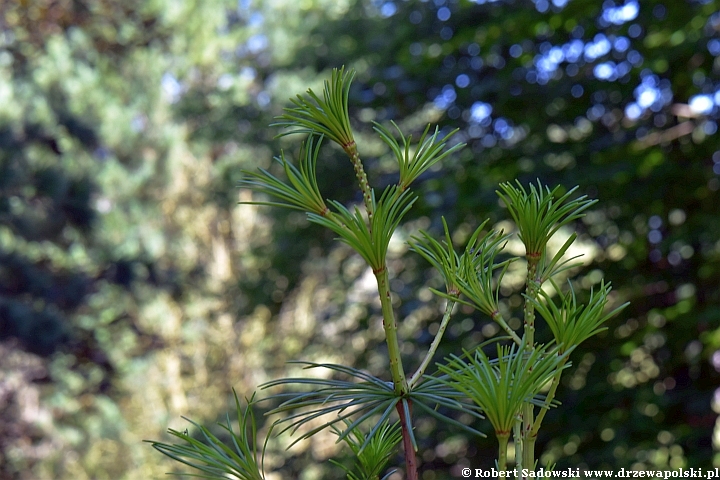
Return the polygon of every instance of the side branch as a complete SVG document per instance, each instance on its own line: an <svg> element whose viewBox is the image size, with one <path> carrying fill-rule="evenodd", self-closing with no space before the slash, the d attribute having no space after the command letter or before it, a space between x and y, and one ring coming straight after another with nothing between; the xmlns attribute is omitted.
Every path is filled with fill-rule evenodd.
<svg viewBox="0 0 720 480"><path fill-rule="evenodd" d="M436 351L441 341L450 319L452 311L456 302L452 300L448 300L440 326L434 338L428 351L420 365L409 381L409 388L412 389L412 387L418 383L425 371Z"/></svg>

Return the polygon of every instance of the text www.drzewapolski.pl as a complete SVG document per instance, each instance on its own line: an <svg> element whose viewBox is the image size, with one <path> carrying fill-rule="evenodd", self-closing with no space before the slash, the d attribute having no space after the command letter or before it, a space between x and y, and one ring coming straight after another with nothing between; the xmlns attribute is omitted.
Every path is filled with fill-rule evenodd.
<svg viewBox="0 0 720 480"><path fill-rule="evenodd" d="M582 470L578 468L574 469L570 468L561 470L549 470L541 469L536 471L528 469L514 470L479 469L463 468L461 474L463 478L510 478L525 479L548 478L598 479L611 478L640 478L668 480L675 478L699 478L707 480L716 479L720 480L720 468L709 469L695 468L683 468L675 470L628 470L624 468L617 470Z"/></svg>

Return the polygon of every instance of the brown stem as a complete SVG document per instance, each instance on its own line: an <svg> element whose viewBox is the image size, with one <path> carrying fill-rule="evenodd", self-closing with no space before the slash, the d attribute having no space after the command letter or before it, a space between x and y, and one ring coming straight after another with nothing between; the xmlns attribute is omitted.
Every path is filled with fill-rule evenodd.
<svg viewBox="0 0 720 480"><path fill-rule="evenodd" d="M406 480L418 480L418 475L417 460L415 450L413 446L409 430L410 426L405 422L405 414L402 402L398 402L396 406L401 422L401 430L403 441L403 445L405 457L406 473ZM412 411L412 404L410 400L407 401L410 412Z"/></svg>

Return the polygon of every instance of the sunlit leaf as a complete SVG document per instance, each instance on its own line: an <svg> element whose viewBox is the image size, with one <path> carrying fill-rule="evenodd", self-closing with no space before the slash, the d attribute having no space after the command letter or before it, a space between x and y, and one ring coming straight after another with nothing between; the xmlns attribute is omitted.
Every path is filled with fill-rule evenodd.
<svg viewBox="0 0 720 480"><path fill-rule="evenodd" d="M348 115L348 99L350 86L355 75L353 70L345 71L344 67L340 69L333 69L330 81L325 80L322 99L310 89L306 96L298 95L292 101L295 107L286 109L284 114L278 117L279 121L272 125L286 127L289 129L280 135L287 135L295 133L322 134L331 140L337 143L344 149L354 148L354 139Z"/></svg>
<svg viewBox="0 0 720 480"><path fill-rule="evenodd" d="M606 329L602 325L609 319L616 315L626 307L628 303L623 304L609 312L605 313L605 308L609 300L608 296L612 289L610 284L603 281L597 290L592 289L587 304L578 304L575 292L571 283L568 293L562 293L556 285L556 291L560 299L559 305L542 289L539 294L543 301L528 298L546 321L552 332L556 342L560 346L562 351L573 348L592 336Z"/></svg>
<svg viewBox="0 0 720 480"><path fill-rule="evenodd" d="M311 134L304 142L300 157L300 168L296 167L286 160L284 153L274 159L281 164L290 183L289 185L262 168L259 172L243 171L245 178L241 180L240 187L250 189L277 198L277 202L254 201L241 203L279 206L309 212L313 212L322 216L327 215L329 211L319 191L316 175L316 163L323 137L316 138Z"/></svg>
<svg viewBox="0 0 720 480"><path fill-rule="evenodd" d="M526 402L542 405L542 400L538 396L541 389L554 375L565 359L565 354L560 354L559 349L537 346L528 352L524 343L519 346L515 344L505 347L497 346L497 359L491 360L481 349L477 349L474 354L466 353L467 360L461 357L453 355L448 358L446 364L440 364L439 369L451 380L447 383L474 401L482 410L495 429L496 434L509 435L512 430L516 417Z"/></svg>
<svg viewBox="0 0 720 480"><path fill-rule="evenodd" d="M385 259L390 241L401 220L409 210L416 199L409 191L401 192L397 186L391 186L386 188L380 199L376 201L373 190L372 202L374 214L369 226L359 209L355 208L355 212L351 213L348 209L338 202L332 200L330 204L336 209L339 222L317 214L309 214L310 221L325 226L338 234L341 241L349 245L364 258L374 271L379 271L385 267Z"/></svg>
<svg viewBox="0 0 720 480"><path fill-rule="evenodd" d="M459 130L454 130L441 139L438 139L439 131L438 126L429 138L430 125L427 126L416 147L411 147L412 135L405 137L395 122L391 122L401 136L403 144L400 145L390 131L375 121L374 129L381 137L384 142L390 147L398 162L400 173L399 188L404 190L425 171L449 155L465 147L464 143L457 144L443 152L448 139Z"/></svg>
<svg viewBox="0 0 720 480"><path fill-rule="evenodd" d="M528 191L517 181L517 187L509 183L502 183L497 194L503 200L518 228L520 237L526 248L526 253L529 257L538 258L542 255L549 239L563 226L583 216L583 212L598 200L587 200L585 195L572 200L568 200L577 187L571 189L563 195L558 197L559 185L551 190L547 186L543 186L538 180L537 186L530 184Z"/></svg>

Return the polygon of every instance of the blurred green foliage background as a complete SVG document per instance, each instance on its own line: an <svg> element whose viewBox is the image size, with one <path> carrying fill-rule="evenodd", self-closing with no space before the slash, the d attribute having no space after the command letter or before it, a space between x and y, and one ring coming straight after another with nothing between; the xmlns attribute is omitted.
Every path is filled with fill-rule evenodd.
<svg viewBox="0 0 720 480"><path fill-rule="evenodd" d="M0 479L158 479L175 467L141 440L165 438L166 427L185 429L184 415L209 425L232 409L230 387L248 396L260 382L293 373L286 360L329 361L363 366L377 375L387 371L372 280L359 258L299 214L235 203L251 195L236 188L241 168L270 168L272 155L298 153L293 138L274 139L278 131L266 127L294 94L318 87L331 68L345 65L359 71L349 100L370 182L382 187L395 179L391 154L372 133L370 122L396 120L404 130L421 132L427 121L461 130L455 139L469 146L420 180L421 197L402 233L423 228L438 232L444 214L459 245L485 217L499 223L507 218L494 192L499 182L514 180L573 186L601 202L577 225L586 257L575 281L586 290L603 278L612 281L618 300L633 302L609 328L573 354L573 366L558 396L564 406L549 413L537 445L542 461L566 467L645 468L720 467L720 143L720 2L716 0L395 0L22 0L0 3ZM408 365L416 365L438 326L442 303L426 290L440 280L398 241L391 264ZM422 479L457 478L461 467L490 468L495 449L493 439L474 439L426 419L418 420ZM326 458L343 454L329 433L285 451L286 437L271 442L268 460L274 478L342 478ZM322 193L346 203L358 202L352 169L340 151L327 148L319 166ZM463 309L457 314L437 359L499 333L489 319ZM519 311L521 281L502 286L508 312Z"/></svg>

